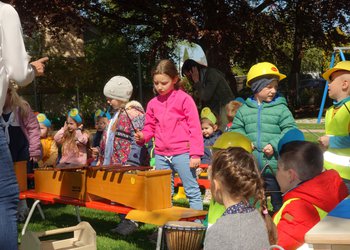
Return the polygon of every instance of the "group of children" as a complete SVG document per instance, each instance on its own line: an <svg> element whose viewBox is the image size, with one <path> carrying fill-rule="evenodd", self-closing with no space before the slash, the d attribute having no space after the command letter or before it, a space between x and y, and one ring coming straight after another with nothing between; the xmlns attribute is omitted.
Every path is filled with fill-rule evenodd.
<svg viewBox="0 0 350 250"><path fill-rule="evenodd" d="M225 207L225 212L213 227L208 229L204 249L211 249L218 247L231 249L233 231L240 249L263 249L276 242L287 249L293 249L303 244L303 236L319 219L336 206L348 193L337 172L348 184L350 180L349 165L350 98L350 62L344 62L323 75L329 82L329 96L337 101L326 116L326 136L320 138L320 144L327 149L329 168L335 168L337 171L323 171L323 154L318 145L303 141L286 143L281 147L281 139L296 128L296 124L284 98L277 93L278 83L286 77L273 64L265 62L256 64L248 71L247 86L253 90L253 96L244 101L240 98L233 100L226 105L228 123L225 131L239 133L246 136L251 142L252 154L238 147L221 150L213 154L212 147L221 134L217 117L207 106L199 114L196 105L191 96L181 89L179 74L174 63L169 60L161 60L151 72L156 96L148 103L146 112L140 103L130 100L133 89L131 82L124 76L115 76L106 83L103 91L112 112L99 110L95 113L96 131L90 147L90 135L83 125L83 118L78 109L71 109L68 113L64 126L52 137L50 133L51 123L44 114L38 114L35 119L28 103L18 96L11 86L8 91L9 101L6 102L1 120L8 135L9 144L15 145L17 152L12 150L14 160L30 160L42 166L97 165L150 165L144 144L153 140L155 169L170 169L181 178L191 209L203 210L203 204L195 170L203 163L210 164L209 174L213 199ZM307 198L295 194L307 186L328 191L333 189L334 199L329 199L325 207L322 197L316 197L321 203L314 200L306 202ZM124 219L114 231L125 235L131 232L137 227L137 223ZM269 194L275 215L274 221L277 226L278 238L273 224L269 222L266 206L265 192ZM269 235L256 208L257 203L261 208L261 212L269 229ZM251 238L251 232L255 232L254 239ZM334 161L334 155L340 156ZM291 226L290 221L296 222ZM22 143L11 144L18 141Z"/></svg>

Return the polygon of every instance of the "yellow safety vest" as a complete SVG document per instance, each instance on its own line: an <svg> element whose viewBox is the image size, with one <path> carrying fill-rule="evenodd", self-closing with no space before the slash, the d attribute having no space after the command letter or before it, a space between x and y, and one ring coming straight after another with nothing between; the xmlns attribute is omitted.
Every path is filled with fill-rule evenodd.
<svg viewBox="0 0 350 250"><path fill-rule="evenodd" d="M340 149L329 148L324 154L324 167L327 169L335 169L339 174L342 178L350 180L350 144L349 147ZM350 121L350 116L349 112L345 106L346 105L342 105L333 117L334 106L330 107L327 111L326 115L325 120L326 135L333 136L331 135L338 136L349 136L349 132L348 129ZM349 109L350 107L350 101L345 103Z"/></svg>
<svg viewBox="0 0 350 250"><path fill-rule="evenodd" d="M290 203L295 200L299 200L301 198L293 198L284 202L282 206L278 212L276 214L273 219L274 225L275 223L276 227L281 219L283 209ZM320 220L324 218L328 213L325 211L321 209L315 205L312 204L317 211L319 215L320 219Z"/></svg>

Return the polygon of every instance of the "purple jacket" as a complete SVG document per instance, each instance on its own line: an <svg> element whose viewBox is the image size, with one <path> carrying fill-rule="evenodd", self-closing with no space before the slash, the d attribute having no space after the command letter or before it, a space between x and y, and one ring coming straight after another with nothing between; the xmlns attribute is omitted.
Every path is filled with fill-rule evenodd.
<svg viewBox="0 0 350 250"><path fill-rule="evenodd" d="M147 106L145 128L142 130L145 142L147 142L153 137L155 137L155 153L164 156L171 156L185 153L189 153L191 157L198 158L204 154L204 148L199 115L195 104L191 96L181 90L174 90L164 96L159 95L152 99Z"/></svg>
<svg viewBox="0 0 350 250"><path fill-rule="evenodd" d="M19 122L20 126L27 139L29 143L29 153L30 157L40 157L42 156L42 152L40 140L40 127L38 121L34 112L30 109L26 118L17 119L19 120ZM16 117L20 117L20 111L18 107L16 110Z"/></svg>

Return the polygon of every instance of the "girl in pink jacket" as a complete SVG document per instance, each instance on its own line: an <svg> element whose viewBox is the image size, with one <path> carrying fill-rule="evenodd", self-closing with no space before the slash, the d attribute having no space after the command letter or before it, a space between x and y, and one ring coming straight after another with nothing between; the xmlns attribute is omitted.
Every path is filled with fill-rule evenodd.
<svg viewBox="0 0 350 250"><path fill-rule="evenodd" d="M74 108L68 112L67 119L63 127L58 131L54 137L54 139L58 144L62 145L61 150L62 154L58 166L61 167L75 165L82 165L86 164L87 160L87 151L89 147L89 135L87 131L83 130L83 121L82 116L76 108Z"/></svg>
<svg viewBox="0 0 350 250"><path fill-rule="evenodd" d="M186 195L189 199L191 209L203 210L201 194L196 178L195 170L200 164L200 158L204 152L204 148L200 122L198 112L195 104L191 96L179 89L179 75L175 65L169 60L161 60L152 73L154 88L158 94L149 102L147 106L145 126L142 131L137 132L135 136L136 141L140 144L147 142L153 137L155 137L155 163L156 169L169 169L173 170L173 176L177 172L182 181ZM173 179L172 181L172 194L173 192Z"/></svg>

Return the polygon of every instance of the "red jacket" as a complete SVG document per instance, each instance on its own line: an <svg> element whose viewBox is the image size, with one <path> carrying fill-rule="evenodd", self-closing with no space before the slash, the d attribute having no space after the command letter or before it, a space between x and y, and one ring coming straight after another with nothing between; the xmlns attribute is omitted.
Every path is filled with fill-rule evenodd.
<svg viewBox="0 0 350 250"><path fill-rule="evenodd" d="M277 225L278 237L278 244L287 250L299 248L305 242L304 239L305 234L316 224L320 221L319 215L314 205L328 213L335 208L337 204L345 198L348 194L347 188L337 172L333 170L327 170L314 178L303 183L286 193L283 198L283 203L290 199L299 198L298 200L294 200L283 209L280 221Z"/></svg>

